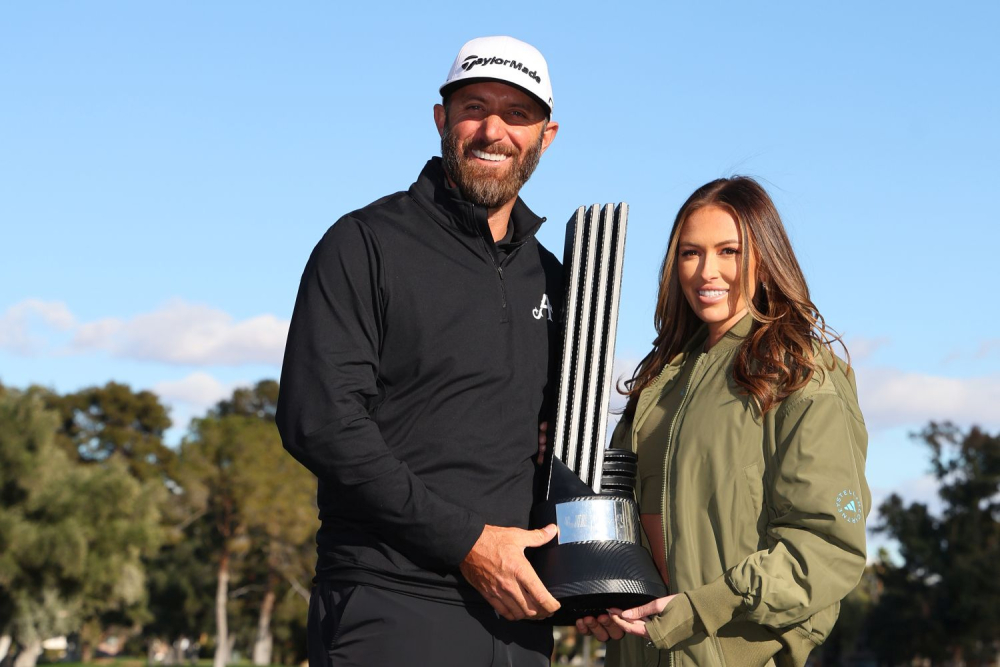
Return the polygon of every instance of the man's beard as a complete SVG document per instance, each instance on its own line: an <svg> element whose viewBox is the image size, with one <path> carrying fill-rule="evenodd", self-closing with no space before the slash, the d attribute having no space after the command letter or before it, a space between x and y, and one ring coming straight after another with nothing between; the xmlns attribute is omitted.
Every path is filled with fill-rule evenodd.
<svg viewBox="0 0 1000 667"><path fill-rule="evenodd" d="M489 208L497 208L516 197L521 188L528 180L539 162L544 132L540 132L538 141L522 153L513 148L500 145L484 145L474 144L471 138L462 147L448 125L440 141L445 170L458 187L467 201ZM506 170L500 170L476 164L464 156L472 149L507 155L510 163Z"/></svg>

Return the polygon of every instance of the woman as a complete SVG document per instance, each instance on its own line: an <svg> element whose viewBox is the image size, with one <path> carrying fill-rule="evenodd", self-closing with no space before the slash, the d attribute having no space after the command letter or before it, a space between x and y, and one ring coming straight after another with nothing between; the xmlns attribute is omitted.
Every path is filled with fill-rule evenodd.
<svg viewBox="0 0 1000 667"><path fill-rule="evenodd" d="M639 453L638 495L641 520L651 551L672 594L636 609L578 620L578 630L608 640L607 665L766 665L803 665L810 651L827 637L839 614L839 601L857 585L865 565L865 519L871 499L864 476L867 437L851 369L830 349L835 337L809 298L808 289L776 209L766 192L751 178L739 177L715 180L694 192L677 214L663 266L655 317L655 344L625 386L628 403L611 445Z"/></svg>

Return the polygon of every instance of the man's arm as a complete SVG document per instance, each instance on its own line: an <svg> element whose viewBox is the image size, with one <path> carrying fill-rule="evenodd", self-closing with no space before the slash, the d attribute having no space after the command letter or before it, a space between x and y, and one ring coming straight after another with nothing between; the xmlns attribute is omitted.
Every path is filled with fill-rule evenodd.
<svg viewBox="0 0 1000 667"><path fill-rule="evenodd" d="M345 217L332 227L314 250L302 277L286 345L276 420L286 450L333 489L338 499L361 523L392 548L428 566L455 571L468 559L471 566L462 568L463 574L505 617L543 616L552 602L536 590L544 591L523 555L523 547L533 545L542 537L534 531L487 526L480 516L433 493L389 448L371 415L379 400L378 378L384 291L382 254L372 230L352 217Z"/></svg>
<svg viewBox="0 0 1000 667"><path fill-rule="evenodd" d="M433 567L455 569L482 533L484 521L473 512L449 502L429 490L389 449L371 415L379 400L377 381L383 324L382 309L383 289L381 255L376 238L365 225L347 216L332 226L313 252L303 274L286 345L276 421L286 450L333 489L339 502L390 546Z"/></svg>

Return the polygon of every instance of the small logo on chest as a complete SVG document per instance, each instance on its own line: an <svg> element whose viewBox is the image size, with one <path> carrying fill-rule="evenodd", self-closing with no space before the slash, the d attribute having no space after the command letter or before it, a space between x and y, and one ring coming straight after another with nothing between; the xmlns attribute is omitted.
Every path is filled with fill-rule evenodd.
<svg viewBox="0 0 1000 667"><path fill-rule="evenodd" d="M543 293L539 307L533 309L532 313L535 319L539 320L546 316L549 321L553 321L551 304L547 295L548 294Z"/></svg>

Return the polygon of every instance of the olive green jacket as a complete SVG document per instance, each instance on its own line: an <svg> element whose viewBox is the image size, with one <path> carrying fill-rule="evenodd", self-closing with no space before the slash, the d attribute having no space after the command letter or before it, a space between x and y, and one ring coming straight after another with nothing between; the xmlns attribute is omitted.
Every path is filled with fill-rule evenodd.
<svg viewBox="0 0 1000 667"><path fill-rule="evenodd" d="M810 650L824 641L837 619L840 601L857 585L866 563L865 518L870 508L870 494L864 475L867 435L852 374L838 358L835 369L817 372L809 383L761 416L757 406L734 381L732 371L736 351L754 323L749 315L736 324L707 354L702 352L707 333L704 327L640 396L633 419L618 424L612 446L637 450L637 434L653 407L666 392L682 391L683 400L671 427L665 455L662 524L666 547L669 592L680 594L647 627L655 648L635 636L608 643L609 665L765 665L772 659L779 666L804 664ZM677 386L677 377L690 354L699 355L686 387Z"/></svg>

